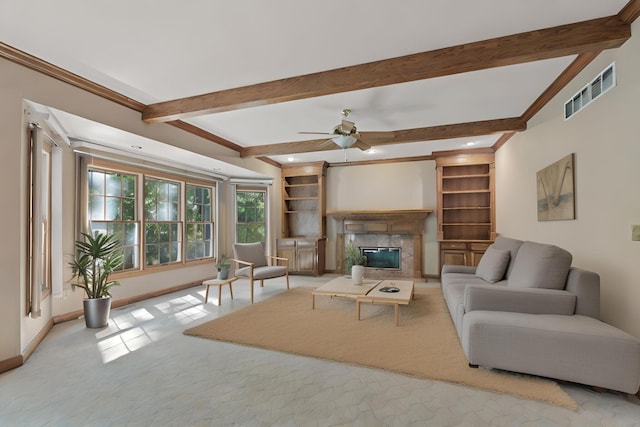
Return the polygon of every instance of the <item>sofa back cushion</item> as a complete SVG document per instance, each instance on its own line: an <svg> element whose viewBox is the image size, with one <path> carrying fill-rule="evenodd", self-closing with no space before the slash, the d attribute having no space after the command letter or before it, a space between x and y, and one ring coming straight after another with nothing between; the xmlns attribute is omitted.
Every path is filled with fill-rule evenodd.
<svg viewBox="0 0 640 427"><path fill-rule="evenodd" d="M509 278L508 285L514 287L529 288L564 289L572 260L572 255L567 251L557 246L527 241L520 246L513 264L513 269Z"/></svg>
<svg viewBox="0 0 640 427"><path fill-rule="evenodd" d="M495 241L492 245L495 249L506 250L510 251L510 261L507 267L505 278L509 280L513 267L514 261L519 249L523 242L523 241L502 236L498 236Z"/></svg>
<svg viewBox="0 0 640 427"><path fill-rule="evenodd" d="M487 249L481 259L476 270L476 276L488 282L493 283L497 282L503 279L510 260L510 251L505 249L496 249L492 243Z"/></svg>

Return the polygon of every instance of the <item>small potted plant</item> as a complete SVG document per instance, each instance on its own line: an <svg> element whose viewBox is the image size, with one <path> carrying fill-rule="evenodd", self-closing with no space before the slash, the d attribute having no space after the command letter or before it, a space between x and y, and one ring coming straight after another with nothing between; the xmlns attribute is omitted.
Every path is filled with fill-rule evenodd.
<svg viewBox="0 0 640 427"><path fill-rule="evenodd" d="M230 263L227 255L223 253L224 254L220 254L216 262L216 266L218 271L217 280L224 280L228 279L230 268Z"/></svg>
<svg viewBox="0 0 640 427"><path fill-rule="evenodd" d="M121 283L109 279L110 274L122 265L123 258L120 241L115 235L107 235L103 233L97 233L93 235L86 233L82 233L83 239L75 242L76 253L70 264L73 273L72 286L84 289L86 297L83 301L85 323L88 328L101 328L108 325L111 303L110 288L117 286Z"/></svg>
<svg viewBox="0 0 640 427"><path fill-rule="evenodd" d="M355 245L352 241L349 241L345 248L345 272L351 272L353 283L358 285L362 284L362 281L364 273L364 267L366 262L366 258Z"/></svg>

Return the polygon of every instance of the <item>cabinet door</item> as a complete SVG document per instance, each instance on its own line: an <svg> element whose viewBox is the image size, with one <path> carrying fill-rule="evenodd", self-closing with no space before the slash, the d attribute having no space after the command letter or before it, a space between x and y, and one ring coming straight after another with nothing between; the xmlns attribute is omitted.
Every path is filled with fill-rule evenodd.
<svg viewBox="0 0 640 427"><path fill-rule="evenodd" d="M288 268L290 272L296 271L296 251L295 246L286 246L284 247L279 247L277 251L279 257L288 258Z"/></svg>
<svg viewBox="0 0 640 427"><path fill-rule="evenodd" d="M441 252L441 265L467 265L467 250L447 249L443 249Z"/></svg>
<svg viewBox="0 0 640 427"><path fill-rule="evenodd" d="M297 261L297 271L303 273L311 273L315 274L316 270L317 260L317 251L315 246L298 246L296 255Z"/></svg>

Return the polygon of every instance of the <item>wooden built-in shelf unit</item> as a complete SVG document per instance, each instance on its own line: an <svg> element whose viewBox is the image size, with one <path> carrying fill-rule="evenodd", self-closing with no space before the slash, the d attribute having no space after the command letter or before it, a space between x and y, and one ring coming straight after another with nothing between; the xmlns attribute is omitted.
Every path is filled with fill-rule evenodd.
<svg viewBox="0 0 640 427"><path fill-rule="evenodd" d="M482 150L476 150L472 153L436 154L438 211L438 239L440 243L440 257L441 265L448 264L477 265L485 249L495 238L495 197L494 193L495 165L493 152Z"/></svg>
<svg viewBox="0 0 640 427"><path fill-rule="evenodd" d="M278 254L289 259L289 272L306 273L318 275L323 274L325 266L326 224L325 191L325 180L327 163L323 162L289 165L282 166L282 235L278 242Z"/></svg>

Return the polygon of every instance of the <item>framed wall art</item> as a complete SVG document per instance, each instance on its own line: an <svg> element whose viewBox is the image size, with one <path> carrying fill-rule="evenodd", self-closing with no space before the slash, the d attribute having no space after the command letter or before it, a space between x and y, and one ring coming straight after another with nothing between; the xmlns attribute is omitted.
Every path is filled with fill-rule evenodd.
<svg viewBox="0 0 640 427"><path fill-rule="evenodd" d="M574 154L572 153L565 157L537 172L537 211L538 221L543 221L566 220L575 219L574 174Z"/></svg>

